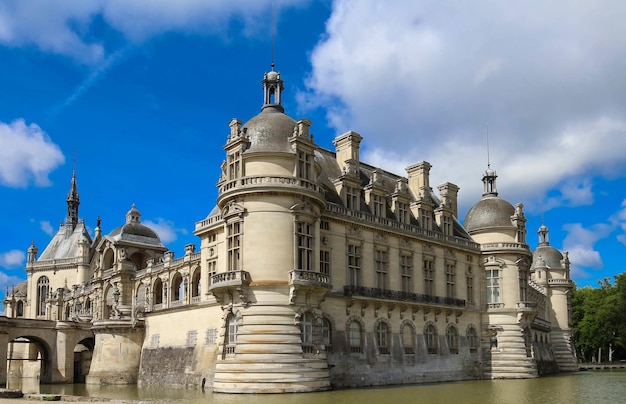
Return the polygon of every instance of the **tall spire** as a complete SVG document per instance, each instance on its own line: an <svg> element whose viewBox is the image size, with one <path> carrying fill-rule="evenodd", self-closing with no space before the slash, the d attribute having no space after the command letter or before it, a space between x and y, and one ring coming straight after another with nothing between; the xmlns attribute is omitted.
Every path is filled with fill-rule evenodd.
<svg viewBox="0 0 626 404"><path fill-rule="evenodd" d="M74 167L70 190L67 197L67 211L66 224L72 225L72 229L74 229L78 223L78 208L80 203L79 196L77 189L76 174L76 158L74 158Z"/></svg>
<svg viewBox="0 0 626 404"><path fill-rule="evenodd" d="M497 176L495 170L491 169L490 161L489 138L489 129L487 124L487 132L486 136L487 144L487 169L484 174L482 179L484 186L483 197L488 196L498 196L496 185L496 180Z"/></svg>

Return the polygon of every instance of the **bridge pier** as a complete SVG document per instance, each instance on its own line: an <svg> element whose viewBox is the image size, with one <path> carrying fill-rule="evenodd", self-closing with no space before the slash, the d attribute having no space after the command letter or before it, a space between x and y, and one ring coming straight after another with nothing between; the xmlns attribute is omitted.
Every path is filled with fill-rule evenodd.
<svg viewBox="0 0 626 404"><path fill-rule="evenodd" d="M7 380L7 358L8 346L9 340L7 331L0 331L0 386L6 386Z"/></svg>
<svg viewBox="0 0 626 404"><path fill-rule="evenodd" d="M51 362L52 371L50 376L51 378L50 383L72 383L74 375L74 361L75 331L71 325L62 322L58 322L56 328L57 332L55 350L52 355Z"/></svg>

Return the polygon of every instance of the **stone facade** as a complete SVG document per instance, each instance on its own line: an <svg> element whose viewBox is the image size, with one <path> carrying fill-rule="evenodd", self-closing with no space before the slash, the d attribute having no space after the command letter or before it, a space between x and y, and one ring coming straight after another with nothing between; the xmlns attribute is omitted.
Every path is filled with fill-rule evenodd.
<svg viewBox="0 0 626 404"><path fill-rule="evenodd" d="M93 238L78 219L79 198L74 174L68 200L68 219L40 257L34 243L28 250L27 281L8 292L4 302L7 316L90 324L95 336L86 383L133 383L207 386L218 392L243 393L306 392L348 387L492 378L524 378L561 370L576 370L569 321L569 260L549 245L545 226L540 229L540 247L532 253L526 243L526 221L521 203L515 207L497 196L495 171L485 171L483 198L468 212L463 226L458 219L457 186L449 182L432 189L429 162L413 164L404 177L367 164L359 158L361 135L351 131L336 137L333 152L315 144L308 119L295 120L285 114L280 100L284 82L273 68L263 79L264 102L261 112L244 124L235 118L230 122L215 208L194 226L200 249L190 244L179 259L163 245L155 232L142 224L135 205L126 214L126 223L104 236L98 222Z"/></svg>

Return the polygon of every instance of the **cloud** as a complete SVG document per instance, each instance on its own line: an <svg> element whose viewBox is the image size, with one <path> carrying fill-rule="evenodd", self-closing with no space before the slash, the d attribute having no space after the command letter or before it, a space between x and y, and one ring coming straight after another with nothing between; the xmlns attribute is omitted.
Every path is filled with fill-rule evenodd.
<svg viewBox="0 0 626 404"><path fill-rule="evenodd" d="M323 37L311 53L311 70L306 90L298 96L301 109L324 108L329 122L340 134L352 128L363 134L362 156L379 158L384 168L426 160L433 163L433 185L449 180L461 186L461 204L482 195L481 167L487 168L486 129L488 125L491 163L500 176L498 186L501 195L512 202L545 199L549 189L559 188L549 201L550 207L587 205L593 201L592 181L586 177L587 173L624 176L623 152L626 148L626 114L621 106L626 104L626 83L621 66L626 65L626 26L619 20L626 9L626 3L618 1L580 2L574 4L548 3L526 2L513 9L507 4L487 1L453 3L400 1L382 3L374 0L336 0Z"/></svg>
<svg viewBox="0 0 626 404"><path fill-rule="evenodd" d="M60 149L38 125L34 124L27 125L23 119L18 119L9 124L0 122L0 170L0 184L12 187L26 187L32 179L39 186L49 185L48 174L54 169L64 163L64 157Z"/></svg>
<svg viewBox="0 0 626 404"><path fill-rule="evenodd" d="M0 253L0 267L4 268L9 269L20 267L22 267L26 256L24 252L20 250L11 250L7 252Z"/></svg>
<svg viewBox="0 0 626 404"><path fill-rule="evenodd" d="M143 224L149 227L157 233L162 243L165 244L175 241L178 238L177 233L186 234L186 230L182 229L177 229L172 221L167 220L159 217L154 221L148 220L142 221Z"/></svg>
<svg viewBox="0 0 626 404"><path fill-rule="evenodd" d="M41 221L40 223L40 227L43 232L50 236L52 236L54 233L54 229L50 223L49 221Z"/></svg>
<svg viewBox="0 0 626 404"><path fill-rule="evenodd" d="M34 45L42 51L66 56L87 64L97 64L106 57L108 44L95 40L94 30L107 29L122 35L126 40L136 44L166 32L173 32L227 35L233 22L239 22L235 25L244 35L253 36L269 24L269 18L259 18L268 15L274 2L276 9L296 6L307 2L300 0L222 0L216 1L194 0L154 0L148 2L141 0L50 0L45 2L22 1L0 2L0 44L13 47ZM104 27L98 25L104 22Z"/></svg>

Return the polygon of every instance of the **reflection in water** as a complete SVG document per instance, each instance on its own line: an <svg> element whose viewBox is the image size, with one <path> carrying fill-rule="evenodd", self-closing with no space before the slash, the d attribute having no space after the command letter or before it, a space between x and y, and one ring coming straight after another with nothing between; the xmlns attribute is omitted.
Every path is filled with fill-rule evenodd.
<svg viewBox="0 0 626 404"><path fill-rule="evenodd" d="M237 395L203 392L199 389L176 389L159 386L142 387L132 386L70 385L35 385L41 393L48 393L104 397L115 399L138 400L166 403L191 404L213 402L224 404L314 404L437 403L499 404L513 403L518 404L551 403L562 404L585 403L611 403L622 402L626 396L626 371L606 371L604 372L582 372L535 379L513 380L493 380L362 389L344 390L314 393L269 395ZM22 381L22 386L33 386Z"/></svg>

